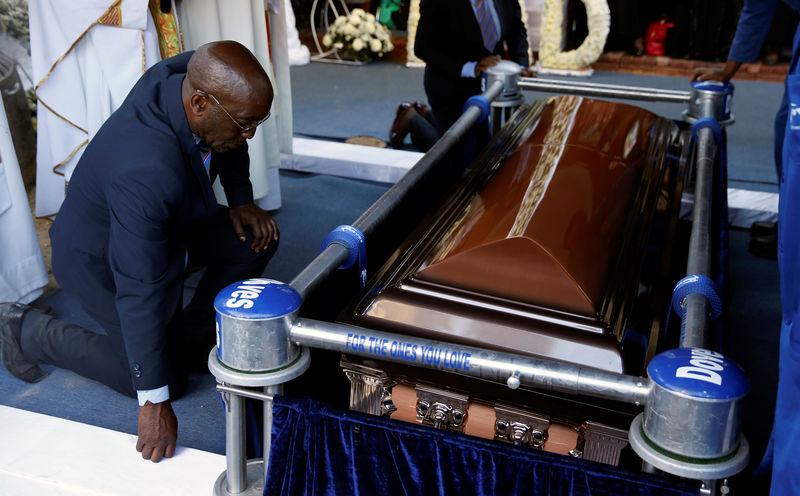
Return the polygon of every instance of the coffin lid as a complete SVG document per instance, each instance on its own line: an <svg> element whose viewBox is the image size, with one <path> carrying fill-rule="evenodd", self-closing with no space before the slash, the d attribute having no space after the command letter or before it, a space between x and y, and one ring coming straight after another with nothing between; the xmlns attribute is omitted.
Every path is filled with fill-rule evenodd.
<svg viewBox="0 0 800 496"><path fill-rule="evenodd" d="M513 152L485 188L475 192L428 255L413 278L530 304L594 317L600 313L612 263L615 259L624 230L634 212L630 211L647 154L650 134L657 116L632 106L572 97L559 97L546 106L539 121L530 134Z"/></svg>

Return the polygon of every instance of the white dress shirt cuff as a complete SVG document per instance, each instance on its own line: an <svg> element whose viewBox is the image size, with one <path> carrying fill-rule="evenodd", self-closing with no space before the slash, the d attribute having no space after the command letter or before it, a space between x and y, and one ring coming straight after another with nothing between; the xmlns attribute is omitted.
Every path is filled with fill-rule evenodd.
<svg viewBox="0 0 800 496"><path fill-rule="evenodd" d="M141 390L137 391L137 395L139 406L143 406L148 400L154 404L160 403L169 400L169 390L168 385L166 385L156 389L146 390Z"/></svg>

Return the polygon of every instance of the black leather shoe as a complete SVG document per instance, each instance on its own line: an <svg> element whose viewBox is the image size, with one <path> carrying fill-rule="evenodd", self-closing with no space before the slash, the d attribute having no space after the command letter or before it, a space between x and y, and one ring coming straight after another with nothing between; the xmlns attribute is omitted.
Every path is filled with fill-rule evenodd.
<svg viewBox="0 0 800 496"><path fill-rule="evenodd" d="M752 238L758 237L769 236L777 236L777 222L758 221L751 224L750 230L750 234Z"/></svg>
<svg viewBox="0 0 800 496"><path fill-rule="evenodd" d="M27 305L16 303L0 303L0 360L9 373L21 380L30 383L37 383L49 375L35 364L26 360L21 349L20 342L21 325L25 312L31 308Z"/></svg>
<svg viewBox="0 0 800 496"><path fill-rule="evenodd" d="M424 117L427 116L427 115L430 110L429 108L424 102L420 101L415 101L412 105L417 113Z"/></svg>
<svg viewBox="0 0 800 496"><path fill-rule="evenodd" d="M767 235L763 236L756 236L751 238L749 245L749 252L754 255L762 258L775 259L777 258L777 235Z"/></svg>
<svg viewBox="0 0 800 496"><path fill-rule="evenodd" d="M397 149L401 149L405 138L409 131L411 116L409 112L413 111L413 103L408 101L400 103L396 111L396 116L392 124L390 131L390 143L393 148Z"/></svg>

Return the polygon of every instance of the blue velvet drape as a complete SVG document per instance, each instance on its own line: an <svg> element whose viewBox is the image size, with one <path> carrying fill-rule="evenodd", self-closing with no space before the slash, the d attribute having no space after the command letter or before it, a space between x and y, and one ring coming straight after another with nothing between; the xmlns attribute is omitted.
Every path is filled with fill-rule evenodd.
<svg viewBox="0 0 800 496"><path fill-rule="evenodd" d="M614 467L539 451L530 450L450 432L334 408L308 399L296 399L280 396L275 399L272 441L265 495L436 495L585 495L596 496L681 495L698 494L697 484L681 480L669 480L646 474L628 472Z"/></svg>

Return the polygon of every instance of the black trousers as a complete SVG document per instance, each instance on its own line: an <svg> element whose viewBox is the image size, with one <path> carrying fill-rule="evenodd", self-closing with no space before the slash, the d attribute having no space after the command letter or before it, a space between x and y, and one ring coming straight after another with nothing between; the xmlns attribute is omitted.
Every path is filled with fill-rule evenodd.
<svg viewBox="0 0 800 496"><path fill-rule="evenodd" d="M412 117L409 134L411 138L411 142L413 146L422 152L427 152L438 140L440 136L433 111L429 111L427 115L423 116L417 113Z"/></svg>
<svg viewBox="0 0 800 496"><path fill-rule="evenodd" d="M434 115L439 137L443 135L463 113L463 108L470 97L481 94L481 83L479 79L464 78L448 79L431 67L427 66L424 73L424 87L431 110ZM477 123L465 133L456 147L450 152L445 160L450 161L453 169L459 172L469 165L478 153L488 142L488 125L486 120Z"/></svg>
<svg viewBox="0 0 800 496"><path fill-rule="evenodd" d="M203 368L209 352L215 343L215 315L213 301L217 293L226 286L240 280L260 276L277 248L278 242L274 241L258 254L251 250L252 234L247 228L248 241L243 243L237 239L228 217L228 209L221 206L202 231L195 232L185 241L189 257L188 269L206 267L189 304L184 308L177 308L166 327L168 354L170 358L171 377L169 381L171 399L180 396L185 389L186 377L189 370ZM85 300L80 293L70 294L103 329L104 335L31 309L24 316L21 333L21 344L25 357L33 362L54 365L102 383L125 395L136 397L118 317L115 312L109 318L108 308L98 308L98 302Z"/></svg>

